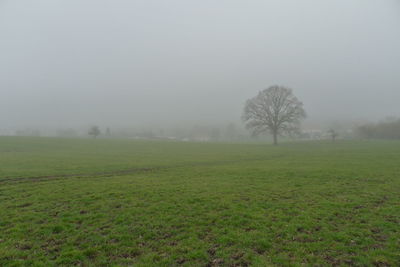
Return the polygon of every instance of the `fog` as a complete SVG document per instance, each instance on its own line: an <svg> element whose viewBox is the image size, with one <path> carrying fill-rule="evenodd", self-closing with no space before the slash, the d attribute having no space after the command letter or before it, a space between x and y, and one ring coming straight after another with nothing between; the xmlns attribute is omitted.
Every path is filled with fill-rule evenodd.
<svg viewBox="0 0 400 267"><path fill-rule="evenodd" d="M146 125L165 125L239 123L245 101L270 85L277 84L291 87L298 98L303 101L308 115L307 123L337 120L376 120L388 116L400 116L400 0L361 0L299 1L295 0L257 1L216 0L186 1L58 0L0 0L0 128L33 127L77 127L95 124L114 127Z"/></svg>

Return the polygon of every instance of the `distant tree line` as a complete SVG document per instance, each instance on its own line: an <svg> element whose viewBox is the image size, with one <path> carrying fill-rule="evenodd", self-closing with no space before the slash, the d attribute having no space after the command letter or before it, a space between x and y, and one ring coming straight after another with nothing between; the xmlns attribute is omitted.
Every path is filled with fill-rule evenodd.
<svg viewBox="0 0 400 267"><path fill-rule="evenodd" d="M359 137L364 138L372 139L376 138L381 139L400 139L400 119L392 119L384 121L377 123L373 123L367 124L357 127L355 132Z"/></svg>

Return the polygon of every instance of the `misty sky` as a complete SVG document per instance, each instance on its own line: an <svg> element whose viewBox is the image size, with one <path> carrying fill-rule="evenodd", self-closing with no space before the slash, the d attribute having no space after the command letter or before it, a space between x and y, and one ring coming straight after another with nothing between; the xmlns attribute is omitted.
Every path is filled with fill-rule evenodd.
<svg viewBox="0 0 400 267"><path fill-rule="evenodd" d="M136 0L0 0L0 127L42 126L69 127L87 124L116 125L130 125L198 122L205 123L239 121L245 100L253 96L260 90L274 84L285 85L294 89L295 94L304 102L310 120L337 119L378 119L388 116L400 116L400 1L396 0L291 0L241 0L179 0Z"/></svg>

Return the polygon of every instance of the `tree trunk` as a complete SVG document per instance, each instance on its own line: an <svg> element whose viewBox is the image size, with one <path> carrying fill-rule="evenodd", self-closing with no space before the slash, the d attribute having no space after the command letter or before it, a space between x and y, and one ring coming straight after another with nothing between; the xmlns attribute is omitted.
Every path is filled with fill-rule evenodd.
<svg viewBox="0 0 400 267"><path fill-rule="evenodd" d="M273 132L273 144L276 145L278 144L277 136L277 132L275 129Z"/></svg>

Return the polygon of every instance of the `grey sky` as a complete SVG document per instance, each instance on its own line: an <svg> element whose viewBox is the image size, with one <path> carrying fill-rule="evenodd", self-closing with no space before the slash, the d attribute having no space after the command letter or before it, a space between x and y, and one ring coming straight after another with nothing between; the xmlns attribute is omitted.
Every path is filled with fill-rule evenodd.
<svg viewBox="0 0 400 267"><path fill-rule="evenodd" d="M400 1L396 0L278 0L274 1L194 0L143 1L125 0L0 0L0 126L13 127L28 125L70 126L94 123L113 125L131 125L167 123L236 121L240 119L244 101L271 84L289 85L304 103L310 120L361 118L378 119L389 115L400 116Z"/></svg>

